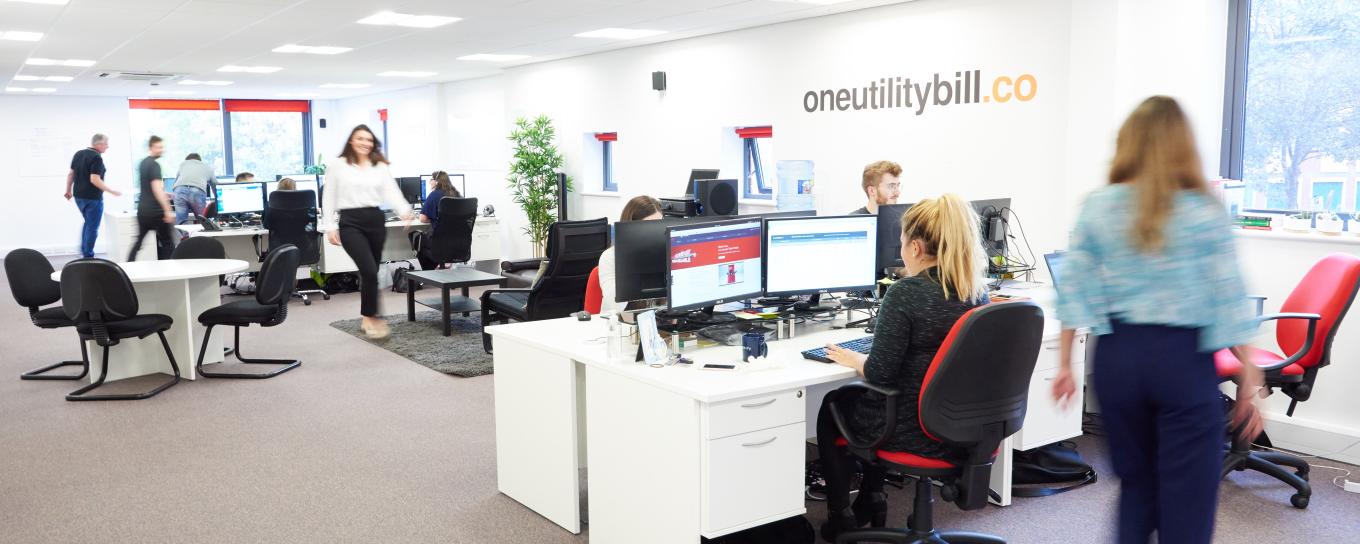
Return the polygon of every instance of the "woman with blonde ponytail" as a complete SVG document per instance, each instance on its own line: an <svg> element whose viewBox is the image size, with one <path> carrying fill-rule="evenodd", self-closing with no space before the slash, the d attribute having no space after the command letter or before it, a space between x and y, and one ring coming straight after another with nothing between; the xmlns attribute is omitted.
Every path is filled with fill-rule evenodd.
<svg viewBox="0 0 1360 544"><path fill-rule="evenodd" d="M967 311L987 301L985 282L981 280L986 258L979 237L979 219L969 203L952 193L918 202L902 216L901 251L906 277L887 289L875 328L873 347L868 356L831 345L827 355L837 363L854 369L869 383L899 389L898 421L917 421L918 396L928 367L952 326ZM859 437L870 437L884 427L885 398L874 393L866 393L850 399L827 395L818 418L818 442L827 484L828 521L822 526L821 535L831 542L840 533L872 522L881 527L886 518L886 500L883 490L883 474L874 467L866 466L858 498L850 505L849 485L854 463L845 450L834 444L840 436L828 408L835 401L849 417L848 426ZM927 436L919 425L898 425L894 435L882 448L936 458L961 460L962 454Z"/></svg>
<svg viewBox="0 0 1360 544"><path fill-rule="evenodd" d="M1147 544L1155 531L1158 542L1208 543L1212 540L1225 430L1214 352L1230 347L1242 368L1233 417L1241 440L1252 441L1263 427L1254 403L1263 373L1242 355L1256 328L1236 259L1229 217L1223 205L1208 193L1189 123L1178 104L1170 97L1154 96L1141 103L1120 128L1108 185L1091 193L1083 205L1063 267L1076 273L1064 274L1056 316L1064 323L1059 375L1054 379L1053 396L1060 404L1068 404L1077 393L1070 365L1074 328L1088 328L1101 339L1095 344L1093 385L1100 403L1112 464L1122 482L1117 539L1121 544Z"/></svg>

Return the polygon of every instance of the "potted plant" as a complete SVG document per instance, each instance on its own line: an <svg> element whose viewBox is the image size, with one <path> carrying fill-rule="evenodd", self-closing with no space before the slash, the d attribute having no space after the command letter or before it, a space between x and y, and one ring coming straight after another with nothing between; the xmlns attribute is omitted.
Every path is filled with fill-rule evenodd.
<svg viewBox="0 0 1360 544"><path fill-rule="evenodd" d="M1295 214L1287 216L1282 220L1284 230L1296 232L1310 232L1312 229L1312 223L1314 212L1310 211L1302 211Z"/></svg>
<svg viewBox="0 0 1360 544"><path fill-rule="evenodd" d="M1338 235L1342 233L1344 225L1342 218L1338 215L1330 211L1325 211L1316 214L1315 218L1316 228L1319 233L1330 235Z"/></svg>
<svg viewBox="0 0 1360 544"><path fill-rule="evenodd" d="M326 165L323 154L318 154L316 161L313 165L306 166L303 173L308 174L321 176L326 173Z"/></svg>
<svg viewBox="0 0 1360 544"><path fill-rule="evenodd" d="M531 120L523 117L516 120L514 129L508 138L513 144L513 158L507 180L514 202L520 205L527 217L528 225L523 229L533 245L535 258L543 256L549 227L557 218L558 199L557 174L564 164L564 159L554 144L555 130L550 119L541 115ZM570 191L572 181L568 177L566 185Z"/></svg>

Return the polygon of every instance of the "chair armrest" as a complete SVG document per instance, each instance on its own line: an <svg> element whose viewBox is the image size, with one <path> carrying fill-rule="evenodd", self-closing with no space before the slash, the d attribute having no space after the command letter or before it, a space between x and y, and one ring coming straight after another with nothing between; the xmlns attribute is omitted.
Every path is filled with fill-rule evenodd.
<svg viewBox="0 0 1360 544"><path fill-rule="evenodd" d="M508 273L531 269L537 269L545 259L543 258L535 258L531 259L509 260L501 261L500 266L502 271Z"/></svg>
<svg viewBox="0 0 1360 544"><path fill-rule="evenodd" d="M1292 354L1285 359L1271 365L1257 365L1262 370L1268 372L1278 370L1295 363L1311 350L1314 343L1318 322L1321 318L1320 314L1306 313L1278 313L1259 316L1257 321L1261 322L1284 319L1308 319L1308 327L1304 344L1296 353Z"/></svg>
<svg viewBox="0 0 1360 544"><path fill-rule="evenodd" d="M523 292L527 293L532 290L528 288L491 288L482 292L480 299L484 305L489 298L492 293L514 292Z"/></svg>
<svg viewBox="0 0 1360 544"><path fill-rule="evenodd" d="M851 383L838 388L833 394L839 395L854 391L870 391L883 395L885 399L885 423L884 428L880 435L869 441L865 442L858 441L849 430L836 402L833 398L829 407L832 418L841 436L845 438L850 447L855 449L868 450L876 449L887 441L893 436L897 422L897 397L901 393L897 390L860 381Z"/></svg>
<svg viewBox="0 0 1360 544"><path fill-rule="evenodd" d="M1247 298L1251 300L1255 303L1256 314L1258 318L1264 314L1264 304L1268 297L1256 295L1248 295Z"/></svg>

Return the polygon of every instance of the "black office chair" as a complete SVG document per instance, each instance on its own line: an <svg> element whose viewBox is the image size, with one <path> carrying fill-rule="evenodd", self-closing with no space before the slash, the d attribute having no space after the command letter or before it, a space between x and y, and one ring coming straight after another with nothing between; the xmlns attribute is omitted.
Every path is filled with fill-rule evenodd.
<svg viewBox="0 0 1360 544"><path fill-rule="evenodd" d="M439 264L464 263L470 260L473 231L478 213L478 198L465 198L443 197L438 204L438 220L428 239L428 246L424 249L432 261Z"/></svg>
<svg viewBox="0 0 1360 544"><path fill-rule="evenodd" d="M935 355L922 384L918 405L919 421L898 422L898 390L865 383L850 384L833 392L838 398L830 407L833 418L843 438L837 441L857 457L890 471L916 477L915 503L905 529L870 528L843 532L837 539L837 544L868 542L897 544L956 543L1005 544L1003 538L970 532L941 532L933 528L932 507L934 482L939 481L941 497L965 510L983 509L988 499L991 467L1002 441L1021 428L1026 412L1029 387L1042 339L1044 321L1042 309L1029 301L986 304L967 312L957 321ZM868 390L886 398L885 428L880 436L862 442L851 437L838 404L844 395L862 394ZM963 463L880 449L893 436L897 424L919 424L929 437L967 452L968 459Z"/></svg>
<svg viewBox="0 0 1360 544"><path fill-rule="evenodd" d="M61 297L60 284L49 277L55 270L45 256L33 249L21 248L9 252L4 259L5 271L14 299L28 309L30 318L34 325L44 329L55 329L75 326L60 306L41 308L59 301ZM26 372L20 375L22 380L78 380L87 375L88 369L85 353L85 344L81 341L82 361L63 361ZM78 375L65 374L51 375L45 373L66 366L82 366Z"/></svg>
<svg viewBox="0 0 1360 544"><path fill-rule="evenodd" d="M565 317L583 308L586 288L591 271L597 266L600 254L609 247L609 232L606 218L589 220L556 222L550 226L547 243L548 268L535 284L526 289L489 289L481 295L482 329L493 323L505 323L512 319L518 321L532 321ZM484 351L492 353L491 336L483 331Z"/></svg>
<svg viewBox="0 0 1360 544"><path fill-rule="evenodd" d="M261 254L261 260L277 248L289 245L297 247L300 251L299 266L310 266L319 262L321 253L321 235L317 228L317 210L315 193L310 190L293 191L277 190L270 194L263 225L269 232L269 249ZM324 300L329 300L331 295L320 289L296 290L296 271L294 271L292 296L299 297L306 306L312 304L308 294L320 294Z"/></svg>
<svg viewBox="0 0 1360 544"><path fill-rule="evenodd" d="M176 246L171 255L171 260L194 259L226 259L226 251L221 242L212 237L191 237Z"/></svg>
<svg viewBox="0 0 1360 544"><path fill-rule="evenodd" d="M283 323L287 316L287 308L295 282L295 276L301 257L301 250L292 244L274 248L267 256L258 275L254 300L242 300L221 305L203 312L198 319L206 328L196 364L196 371L207 378L239 378L260 379L273 377L300 366L301 360L271 359L254 359L243 357L240 352L240 328L254 324L264 327L271 327ZM235 327L235 356L241 363L279 365L280 367L264 373L231 373L206 370L203 364L208 344L213 328L220 325Z"/></svg>
<svg viewBox="0 0 1360 544"><path fill-rule="evenodd" d="M91 258L72 261L63 267L60 284L61 296L65 315L76 324L77 331L82 342L92 340L103 349L100 375L94 382L67 395L67 401L122 400L139 400L151 397L180 382L180 372L172 351L164 333L173 326L173 318L162 314L139 314L139 302L131 281L118 265L108 260ZM173 378L144 393L94 395L89 392L103 385L108 374L110 348L129 338L144 338L153 334L157 334L165 351L173 372Z"/></svg>

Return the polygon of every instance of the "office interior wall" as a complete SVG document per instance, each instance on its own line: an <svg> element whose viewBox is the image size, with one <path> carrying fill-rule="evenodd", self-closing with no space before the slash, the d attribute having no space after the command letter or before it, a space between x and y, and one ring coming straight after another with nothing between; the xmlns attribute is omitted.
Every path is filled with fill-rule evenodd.
<svg viewBox="0 0 1360 544"><path fill-rule="evenodd" d="M126 98L98 97L20 96L0 93L0 164L5 165L0 211L0 255L18 247L32 248L50 254L78 254L82 219L74 204L63 199L64 186L72 155L89 145L92 134L103 133L110 138L110 147L104 157L108 185L124 193L124 197L105 196L106 211L131 209L137 182L133 175L131 148L142 146L131 141ZM102 251L106 241L101 236L95 250Z"/></svg>

